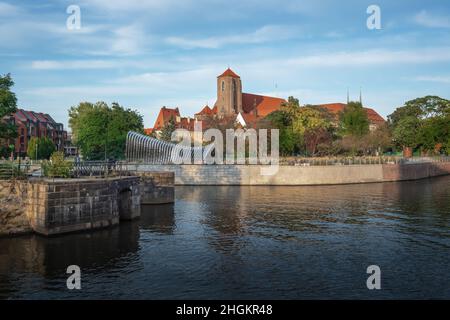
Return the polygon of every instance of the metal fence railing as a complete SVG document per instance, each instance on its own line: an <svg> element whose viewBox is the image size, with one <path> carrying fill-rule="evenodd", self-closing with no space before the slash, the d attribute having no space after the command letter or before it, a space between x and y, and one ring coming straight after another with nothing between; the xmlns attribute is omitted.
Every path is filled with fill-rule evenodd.
<svg viewBox="0 0 450 320"><path fill-rule="evenodd" d="M128 173L126 169L122 162L112 161L83 161L79 162L74 162L72 170L72 177L93 177L95 176L99 177L116 176L127 175Z"/></svg>
<svg viewBox="0 0 450 320"><path fill-rule="evenodd" d="M0 161L0 180L10 179L24 177L28 174L30 168L30 164L28 163L17 161Z"/></svg>
<svg viewBox="0 0 450 320"><path fill-rule="evenodd" d="M105 161L93 161L67 162L60 164L56 167L53 167L50 161L31 164L30 162L10 161L0 161L0 180L6 180L18 178L24 178L28 176L53 178L64 177L80 178L81 177L99 177L118 176L129 175L125 165L121 162Z"/></svg>
<svg viewBox="0 0 450 320"><path fill-rule="evenodd" d="M318 166L341 165L363 165L386 164L407 164L433 162L450 162L450 156L404 158L395 156L382 156L378 157L327 157L313 158L291 157L284 157L279 159L279 164L283 166ZM127 176L131 174L130 162L112 161L77 161L67 163L68 177L76 178L87 177ZM0 180L19 178L23 178L27 176L46 177L54 178L59 177L58 170L49 170L44 167L50 163L47 162L32 164L28 162L14 161L0 161ZM48 173L56 172L56 176Z"/></svg>
<svg viewBox="0 0 450 320"><path fill-rule="evenodd" d="M450 162L450 156L422 157L405 158L396 156L380 156L378 157L326 157L312 158L290 157L280 158L280 165L309 166L345 165L362 165L385 164L403 164L414 163L437 162Z"/></svg>

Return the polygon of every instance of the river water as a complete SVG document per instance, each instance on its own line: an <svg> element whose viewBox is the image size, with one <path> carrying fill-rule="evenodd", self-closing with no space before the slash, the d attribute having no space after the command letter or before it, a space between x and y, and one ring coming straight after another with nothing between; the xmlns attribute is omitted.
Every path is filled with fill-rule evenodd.
<svg viewBox="0 0 450 320"><path fill-rule="evenodd" d="M104 230L49 238L33 235L0 240L0 299L87 299L92 298L111 299L297 299L308 298L321 299L450 298L450 176L411 182L309 187L176 187L176 204L144 207L141 219L133 222L122 222L120 226ZM78 265L81 269L81 290L68 290L66 286L66 270L69 265ZM381 290L367 290L367 268L372 264L381 268Z"/></svg>

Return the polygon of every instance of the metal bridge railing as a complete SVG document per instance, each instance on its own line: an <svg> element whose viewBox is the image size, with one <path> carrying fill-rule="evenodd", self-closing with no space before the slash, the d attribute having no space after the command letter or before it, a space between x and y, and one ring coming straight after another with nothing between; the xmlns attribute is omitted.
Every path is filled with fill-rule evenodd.
<svg viewBox="0 0 450 320"><path fill-rule="evenodd" d="M0 180L5 180L23 177L27 175L29 171L30 165L26 163L18 161L0 161Z"/></svg>
<svg viewBox="0 0 450 320"><path fill-rule="evenodd" d="M95 176L100 177L104 177L122 175L128 175L126 168L122 162L114 161L82 161L80 162L74 162L72 170L72 176L77 178L80 177L93 177Z"/></svg>

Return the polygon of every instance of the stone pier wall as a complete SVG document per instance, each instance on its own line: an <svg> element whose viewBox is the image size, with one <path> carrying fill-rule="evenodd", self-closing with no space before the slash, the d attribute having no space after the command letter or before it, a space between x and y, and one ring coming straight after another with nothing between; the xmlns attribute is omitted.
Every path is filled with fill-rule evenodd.
<svg viewBox="0 0 450 320"><path fill-rule="evenodd" d="M26 213L33 230L41 234L50 235L106 227L118 224L120 219L132 219L140 215L139 177L127 177L128 178L88 179L62 179L30 180L27 186L27 194L26 201L27 209Z"/></svg>
<svg viewBox="0 0 450 320"><path fill-rule="evenodd" d="M173 203L175 197L174 192L174 188L175 176L174 172L142 172L137 174L141 177L141 204L160 204Z"/></svg>
<svg viewBox="0 0 450 320"><path fill-rule="evenodd" d="M53 179L37 179L10 181L0 180L0 236L29 232L33 231L45 235L51 235L112 226L118 224L120 220L129 220L140 217L141 211L141 204L158 204L174 202L174 174L169 172L156 173L150 172L135 176L109 178Z"/></svg>

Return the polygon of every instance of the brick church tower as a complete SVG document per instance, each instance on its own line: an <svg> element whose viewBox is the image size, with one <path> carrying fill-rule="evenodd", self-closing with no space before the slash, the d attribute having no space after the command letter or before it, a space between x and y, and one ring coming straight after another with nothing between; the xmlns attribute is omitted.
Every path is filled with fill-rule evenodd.
<svg viewBox="0 0 450 320"><path fill-rule="evenodd" d="M225 72L217 77L217 100L215 105L217 108L218 115L221 117L227 116L236 115L243 112L242 105L242 85L240 77L229 68Z"/></svg>

